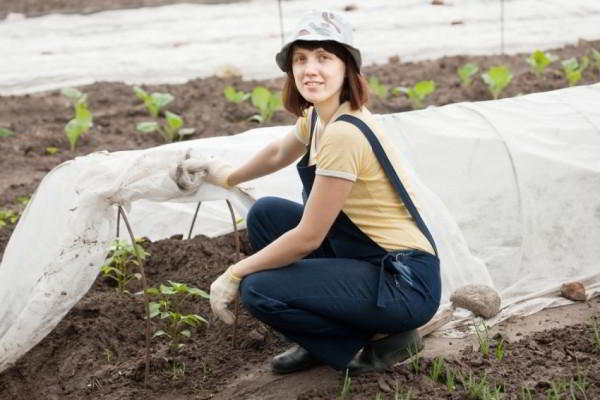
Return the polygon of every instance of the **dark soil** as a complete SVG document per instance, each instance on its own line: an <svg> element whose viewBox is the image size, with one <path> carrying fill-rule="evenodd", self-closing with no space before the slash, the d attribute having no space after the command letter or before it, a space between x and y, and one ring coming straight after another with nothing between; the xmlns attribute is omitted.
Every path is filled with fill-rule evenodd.
<svg viewBox="0 0 600 400"><path fill-rule="evenodd" d="M152 339L149 387L144 388L144 326L142 301L138 296L116 293L110 282L99 277L93 287L50 334L12 367L0 374L0 399L184 399L216 399L226 386L255 368L286 347L280 338L241 310L237 338L237 347L233 348L233 330L216 320L192 330L191 337L179 353L170 351L165 337ZM595 342L592 326L581 324L536 333L517 342L506 343L505 360L496 360L494 340L488 358L469 346L458 356L446 360L446 364L458 377L454 392L447 391L444 372L437 382L431 379L432 359L419 359L420 374L414 372L414 362L398 366L383 374L352 379L351 387L352 399L395 398L396 386L401 394L411 389L413 399L462 399L483 397L468 394L466 381L484 377L488 388L500 388L507 398L520 398L521 387L528 387L534 398L545 398L551 390L563 391L562 398L572 389L576 400L585 398L575 384L585 388L586 399L600 398L600 343ZM80 141L72 153L62 130L71 116L70 102L57 91L29 95L0 97L0 127L14 131L15 135L0 139L0 209L20 210L17 197L30 195L47 172L63 161L99 150L112 151L153 147L163 143L158 135L135 133L135 123L151 119L129 85L115 82L103 82L79 88L89 95L89 105L94 117L94 126ZM425 101L427 105L441 105L463 101L487 100L491 98L480 78L469 89L460 88L455 68L467 62L479 63L481 71L499 63L510 67L515 77L504 93L505 97L566 87L567 83L557 63L553 64L542 79L535 77L522 55L512 56L450 57L415 63L393 62L365 67L365 73L392 87L412 85L419 80L436 79L437 91ZM236 134L259 126L247 120L255 112L248 103L238 106L228 103L222 95L225 85L233 85L239 90L249 91L258 84L274 89L280 89L281 80L247 81L211 78L193 80L183 85L158 85L145 87L150 91L166 91L177 97L168 109L183 116L186 126L196 128L193 138ZM172 280L207 290L213 279L235 260L235 246L232 234L214 239L199 236L189 240L174 238L143 244L150 254L145 266L152 286ZM29 15L51 12L95 11L99 10L176 3L172 0L98 0L88 8L70 0L40 2L5 0L0 5L0 17L8 12L23 12ZM340 397L343 380L313 380L296 399L332 399ZM383 101L373 95L369 107L375 114L410 111L410 104L405 97L391 97ZM600 49L600 40L551 50L559 58L580 57L593 48ZM201 298L182 302L184 310L210 318L208 300ZM600 69L592 66L585 71L583 85L600 82ZM295 119L285 112L277 112L268 125L293 124ZM0 255L2 254L13 227L0 228ZM242 234L242 254L248 254L250 250ZM59 153L49 154L48 147L58 147ZM158 329L159 321L152 319L152 330ZM139 290L135 281L129 290ZM600 302L592 299L596 311Z"/></svg>

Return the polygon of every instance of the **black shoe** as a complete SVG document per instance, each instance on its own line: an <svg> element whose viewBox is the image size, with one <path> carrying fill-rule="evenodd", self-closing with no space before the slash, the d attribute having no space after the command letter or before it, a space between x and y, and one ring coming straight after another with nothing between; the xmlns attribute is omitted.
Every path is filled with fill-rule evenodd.
<svg viewBox="0 0 600 400"><path fill-rule="evenodd" d="M271 362L272 371L277 374L285 374L299 371L311 368L312 367L321 364L321 362L300 346L297 345L274 357Z"/></svg>
<svg viewBox="0 0 600 400"><path fill-rule="evenodd" d="M416 330L412 330L401 333L394 334L367 344L358 355L351 360L347 367L349 376L354 376L367 373L382 371L395 364L405 360L421 351L424 347L420 336Z"/></svg>

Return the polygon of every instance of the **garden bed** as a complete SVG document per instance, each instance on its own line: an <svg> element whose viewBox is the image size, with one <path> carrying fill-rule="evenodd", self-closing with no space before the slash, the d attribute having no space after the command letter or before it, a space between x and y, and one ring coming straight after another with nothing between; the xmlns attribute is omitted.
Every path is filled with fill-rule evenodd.
<svg viewBox="0 0 600 400"><path fill-rule="evenodd" d="M278 336L242 311L234 349L232 329L215 320L192 330L191 337L179 352L169 351L165 337L152 339L149 386L144 387L144 330L143 309L140 297L116 293L109 281L99 277L91 289L50 334L12 367L0 374L0 399L77 399L90 398L115 399L143 398L148 399L268 398L331 399L340 397L344 378L326 367L275 380L268 371L268 358L287 347ZM594 299L588 302L590 318L585 322L547 331L542 324L538 332L506 343L503 361L496 358L495 345L502 339L492 340L488 357L469 345L457 355L447 356L444 364L463 379L450 394L443 373L435 382L431 376L434 359L420 358L418 374L413 363L396 366L383 374L356 378L351 381L351 399L395 398L396 386L400 395L411 389L413 399L471 399L466 388L470 377L474 388L484 375L487 388L501 387L507 398L521 398L521 387L527 387L534 398L567 398L566 392L561 396L547 397L555 392L573 390L577 399L600 398L600 338L594 338L591 316L600 314L600 300ZM63 130L72 113L69 100L56 91L20 96L0 96L0 128L10 129L15 135L0 138L0 208L18 212L22 207L17 198L31 195L45 174L63 161L99 150L113 151L153 147L164 143L159 135L136 133L136 123L151 119L129 85L116 82L100 82L79 89L88 94L89 107L94 116L94 126L79 141L74 151L70 151ZM439 106L455 102L488 100L492 97L479 77L468 89L460 86L455 69L468 62L478 63L481 72L495 65L504 65L512 70L513 79L501 96L506 97L561 88L568 85L557 61L539 79L525 61L526 55L510 56L448 57L415 63L403 63L393 57L388 64L367 66L363 72L391 87L410 86L421 80L434 79L438 88L424 103ZM154 85L144 89L172 93L176 100L167 108L182 116L186 126L196 128L191 139L240 133L260 125L247 119L257 112L248 102L238 105L230 103L222 96L226 85L248 92L258 85L279 90L282 80L248 81L212 77L194 80L182 85ZM145 265L151 286L172 280L207 290L210 284L236 258L233 234L213 239L199 236L189 240L174 238L142 244L150 254ZM407 97L394 96L383 99L373 95L369 107L375 113L403 112L412 109ZM582 43L550 51L561 59L588 54L591 48L600 49L600 41ZM200 298L183 302L185 310L210 318L208 300ZM295 118L279 110L272 120L259 126L293 124ZM600 82L600 68L589 66L580 85ZM13 224L0 228L0 256L6 246ZM170 1L143 1L134 5L174 3ZM242 239L242 254L250 253L246 240ZM0 12L30 12L18 9L0 8ZM51 11L38 8L33 14ZM153 319L153 330L158 328L158 321ZM134 281L130 290L139 289ZM580 387L585 387L586 398L582 394ZM71 8L69 1L60 3Z"/></svg>

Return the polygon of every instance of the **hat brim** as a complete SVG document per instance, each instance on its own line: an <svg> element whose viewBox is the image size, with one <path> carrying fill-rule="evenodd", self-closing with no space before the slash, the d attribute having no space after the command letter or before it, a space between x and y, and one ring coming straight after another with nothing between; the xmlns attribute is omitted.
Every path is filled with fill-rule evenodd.
<svg viewBox="0 0 600 400"><path fill-rule="evenodd" d="M276 55L275 59L278 66L283 72L287 72L288 70L286 63L288 57L288 53L295 42L300 41L333 41L345 47L349 52L353 58L357 66L358 70L360 70L362 63L361 51L354 47L347 44L318 35L307 35L293 41L286 43Z"/></svg>

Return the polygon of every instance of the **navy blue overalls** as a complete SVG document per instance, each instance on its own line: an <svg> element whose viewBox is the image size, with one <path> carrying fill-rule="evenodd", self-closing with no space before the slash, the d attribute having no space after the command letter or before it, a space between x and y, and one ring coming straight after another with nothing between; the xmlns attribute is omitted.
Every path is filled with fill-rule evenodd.
<svg viewBox="0 0 600 400"><path fill-rule="evenodd" d="M245 277L241 285L241 299L250 313L308 351L317 358L337 369L344 369L353 356L377 333L396 333L414 329L426 323L439 308L441 284L438 256L418 250L387 251L372 240L357 227L344 212L340 212L322 245L307 257L285 267L258 272ZM250 244L256 252L299 224L303 211L303 205L276 197L265 197L258 200L248 212L247 225ZM376 137L364 122L350 115L343 115L336 119L356 125L367 138L385 172L419 227L435 249L434 241ZM309 143L306 153L296 166L303 185L305 198L309 195L315 178L316 167L307 165L317 113L313 110Z"/></svg>

